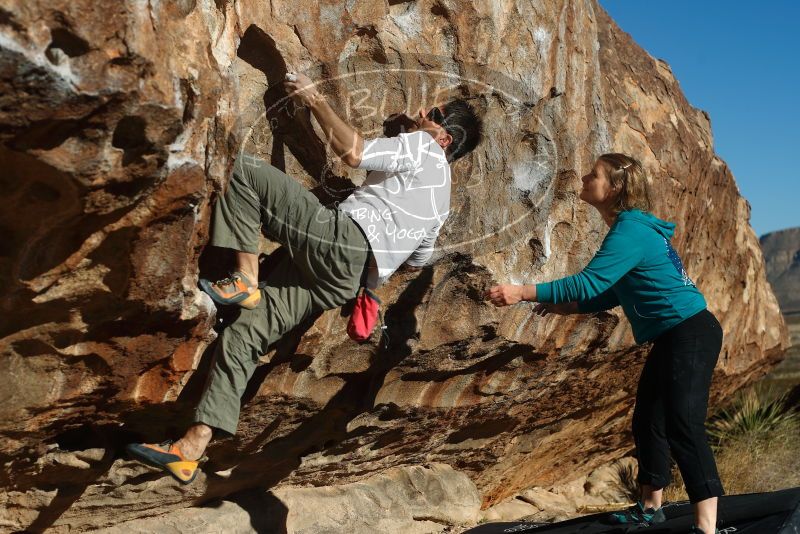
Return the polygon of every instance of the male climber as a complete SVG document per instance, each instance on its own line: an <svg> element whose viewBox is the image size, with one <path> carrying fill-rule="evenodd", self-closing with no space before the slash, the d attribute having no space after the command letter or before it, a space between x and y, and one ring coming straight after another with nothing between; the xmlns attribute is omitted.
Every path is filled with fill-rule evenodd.
<svg viewBox="0 0 800 534"><path fill-rule="evenodd" d="M441 106L419 110L417 118L408 118L406 132L393 137L366 140L337 114L307 76L288 73L284 85L294 103L310 109L324 132L334 153L350 166L368 170L367 180L336 208L324 207L316 197L284 173L261 160L246 155L238 157L228 189L216 203L210 245L236 250L236 269L229 278L215 282L201 281L201 286L218 305L241 305L241 315L223 331L217 343L207 383L194 415L194 422L179 440L155 444L131 444L126 448L133 458L161 468L186 485L193 480L214 428L234 435L239 419L241 396L261 357L272 343L312 314L339 306L355 298L364 278L370 287L377 287L404 263L412 267L423 267L432 255L435 240L450 210L450 164L473 150L481 139L482 123L471 106L463 100L453 100ZM258 237L262 225L267 235L289 251L276 265L264 285L258 286Z"/></svg>

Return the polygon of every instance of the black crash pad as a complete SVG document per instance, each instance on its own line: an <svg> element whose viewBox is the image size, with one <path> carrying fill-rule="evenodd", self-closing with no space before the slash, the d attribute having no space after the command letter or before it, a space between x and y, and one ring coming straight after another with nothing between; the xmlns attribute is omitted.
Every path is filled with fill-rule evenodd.
<svg viewBox="0 0 800 534"><path fill-rule="evenodd" d="M721 534L800 534L800 487L775 492L725 496L719 499L718 518L718 527ZM693 513L691 505L686 501L664 505L664 510L668 521L646 528L631 526L615 526L604 523L608 513L590 515L556 523L509 522L487 523L466 531L465 534L518 534L522 533L545 534L569 534L573 533L588 534L620 534L632 532L639 532L649 534L680 534L687 533L693 524Z"/></svg>

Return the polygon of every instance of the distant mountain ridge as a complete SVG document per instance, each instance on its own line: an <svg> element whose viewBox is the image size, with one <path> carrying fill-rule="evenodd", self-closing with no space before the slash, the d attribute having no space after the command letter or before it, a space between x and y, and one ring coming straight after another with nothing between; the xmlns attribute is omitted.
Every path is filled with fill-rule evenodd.
<svg viewBox="0 0 800 534"><path fill-rule="evenodd" d="M767 277L779 302L783 314L800 314L800 227L768 233L759 238L765 260Z"/></svg>

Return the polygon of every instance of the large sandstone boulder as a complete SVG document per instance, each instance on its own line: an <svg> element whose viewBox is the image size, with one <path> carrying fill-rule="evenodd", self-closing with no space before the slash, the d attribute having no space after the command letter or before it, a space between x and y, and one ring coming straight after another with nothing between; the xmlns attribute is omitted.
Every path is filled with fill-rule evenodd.
<svg viewBox="0 0 800 534"><path fill-rule="evenodd" d="M1 0L0 9L0 193L2 197L0 263L0 489L0 524L12 529L78 531L167 513L250 489L350 484L398 466L444 463L470 476L487 508L524 488L573 479L626 453L632 446L627 430L637 375L646 349L635 347L628 324L618 312L571 318L537 317L527 305L498 310L482 302L481 291L493 282L546 280L580 270L596 249L606 231L600 218L576 198L580 177L599 153L612 150L635 154L647 165L659 203L656 214L679 224L674 244L726 330L712 397L720 399L771 368L786 344L786 330L765 276L761 253L731 171L714 153L709 118L686 101L668 65L644 52L591 0L545 2L442 0L317 2L290 0L179 0L174 2ZM477 151L454 166L453 205L434 265L416 273L397 274L383 289L390 345L356 345L346 337L341 311L329 311L293 332L266 357L247 394L238 436L215 443L203 474L188 488L119 456L123 445L134 438L152 440L179 433L204 381L215 310L195 286L201 268L211 276L225 269L225 255L205 249L210 210L241 148L267 158L330 202L348 193L347 170L331 162L322 134L304 111L287 106L280 82L287 69L309 71L345 117L369 135L379 135L384 116L459 95L469 97L485 118L486 140Z"/></svg>

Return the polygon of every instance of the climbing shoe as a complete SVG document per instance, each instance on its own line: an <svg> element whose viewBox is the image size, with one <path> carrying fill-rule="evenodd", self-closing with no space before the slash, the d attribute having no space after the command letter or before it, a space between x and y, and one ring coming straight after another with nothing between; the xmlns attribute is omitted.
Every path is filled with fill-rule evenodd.
<svg viewBox="0 0 800 534"><path fill-rule="evenodd" d="M689 532L689 534L706 534L705 531L695 525L694 524ZM716 529L714 534L719 534L720 530Z"/></svg>
<svg viewBox="0 0 800 534"><path fill-rule="evenodd" d="M632 525L636 524L649 526L650 525L664 522L666 518L662 508L656 509L650 508L644 509L642 502L638 502L627 509L612 513L608 517L608 521L613 524L628 524Z"/></svg>
<svg viewBox="0 0 800 534"><path fill-rule="evenodd" d="M146 464L163 469L183 484L189 484L194 480L197 474L199 462L185 459L179 448L171 441L166 441L160 444L146 444L134 443L127 445L126 450L131 457Z"/></svg>
<svg viewBox="0 0 800 534"><path fill-rule="evenodd" d="M248 279L243 273L236 271L230 277L215 282L205 279L200 279L199 284L203 291L209 295L215 303L223 305L233 305L237 304L248 309L252 309L256 307L261 298L261 293L257 284Z"/></svg>

